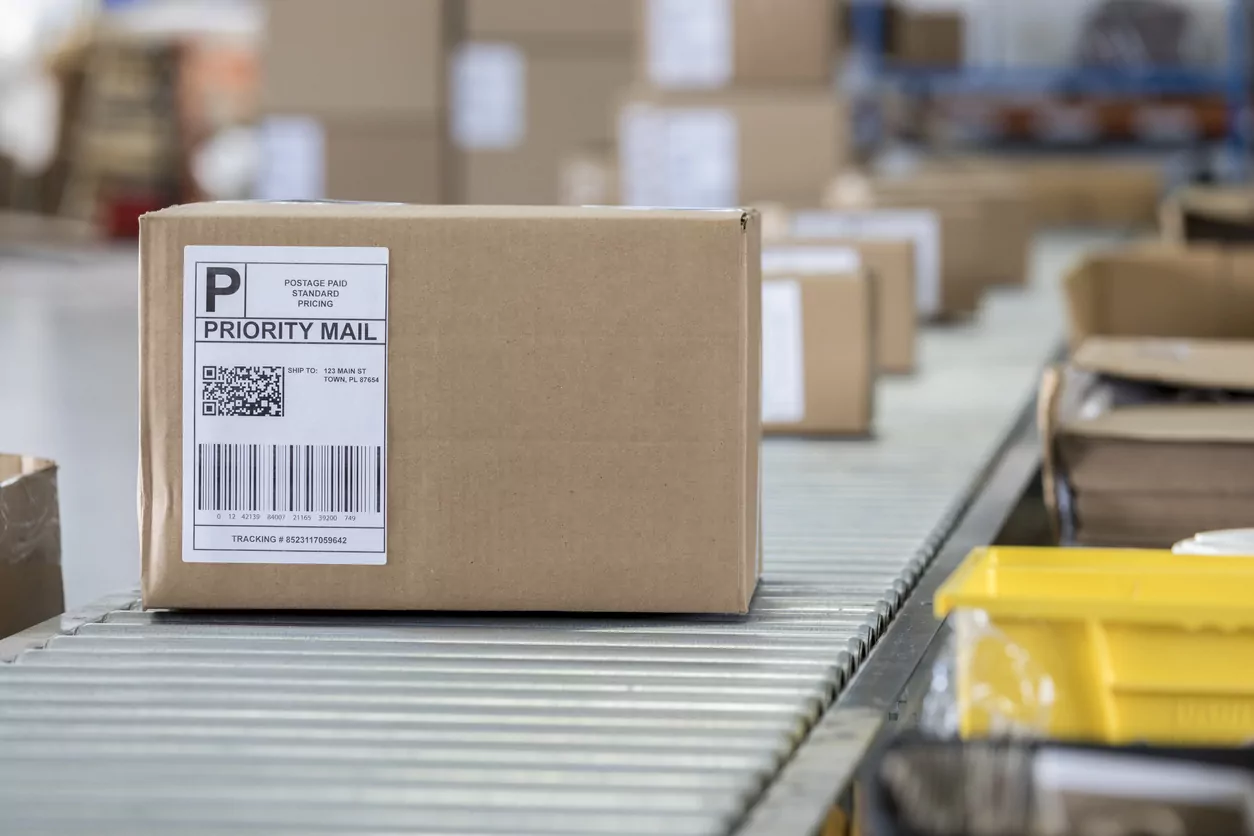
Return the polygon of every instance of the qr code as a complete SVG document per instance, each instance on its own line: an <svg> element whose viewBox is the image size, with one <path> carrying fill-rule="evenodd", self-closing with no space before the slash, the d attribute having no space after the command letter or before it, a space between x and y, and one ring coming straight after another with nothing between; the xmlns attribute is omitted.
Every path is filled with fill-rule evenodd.
<svg viewBox="0 0 1254 836"><path fill-rule="evenodd" d="M249 417L282 417L284 413L284 366L204 366L201 370L202 395L201 412L202 416Z"/></svg>

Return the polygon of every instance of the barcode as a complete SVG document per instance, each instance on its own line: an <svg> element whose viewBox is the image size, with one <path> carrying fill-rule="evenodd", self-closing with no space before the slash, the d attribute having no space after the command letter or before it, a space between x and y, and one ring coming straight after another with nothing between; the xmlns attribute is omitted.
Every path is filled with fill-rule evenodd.
<svg viewBox="0 0 1254 836"><path fill-rule="evenodd" d="M204 511L360 513L382 513L383 473L382 446L219 444L198 444L197 510Z"/></svg>

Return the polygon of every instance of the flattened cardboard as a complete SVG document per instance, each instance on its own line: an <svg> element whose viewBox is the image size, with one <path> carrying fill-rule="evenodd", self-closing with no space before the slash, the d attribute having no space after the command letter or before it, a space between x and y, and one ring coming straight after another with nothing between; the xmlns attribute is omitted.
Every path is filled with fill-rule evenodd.
<svg viewBox="0 0 1254 836"><path fill-rule="evenodd" d="M725 0L730 28L728 71L716 87L731 87L769 85L813 85L830 83L835 69L837 22L836 3L832 0L792 0L782 3L777 0ZM660 88L685 89L652 71L650 57L653 46L649 40L658 32L666 32L666 37L676 37L677 33L649 26L650 0L635 0L638 9L639 43L639 77ZM691 44L686 49L699 49L701 44Z"/></svg>
<svg viewBox="0 0 1254 836"><path fill-rule="evenodd" d="M1072 362L1076 367L1092 372L1128 380L1151 382L1186 388L1216 389L1254 391L1254 341L1220 340L1173 340L1149 338L1090 337L1074 351Z"/></svg>
<svg viewBox="0 0 1254 836"><path fill-rule="evenodd" d="M339 0L267 0L268 21L263 57L261 103L262 111L348 117L373 116L408 117L437 115L445 103L445 51L453 33L453 19L446 0L357 0L349 4Z"/></svg>
<svg viewBox="0 0 1254 836"><path fill-rule="evenodd" d="M764 249L764 281L796 281L801 289L805 393L805 414L799 422L762 424L764 434L867 435L873 426L875 370L876 366L874 331L876 294L872 276L865 270L827 267L841 261L853 265L852 251L828 245L824 247Z"/></svg>
<svg viewBox="0 0 1254 836"><path fill-rule="evenodd" d="M771 247L829 247L848 248L857 252L874 285L876 318L874 328L877 368L880 373L901 374L912 373L915 369L917 334L915 259L914 244L908 240L877 240L842 238L822 239L785 238L769 242Z"/></svg>
<svg viewBox="0 0 1254 836"><path fill-rule="evenodd" d="M141 222L140 518L145 606L173 608L745 612L755 587L758 569L758 486L760 283L760 230L753 212L267 203L184 205L148 215ZM307 566L184 563L181 556L182 460L182 268L185 246L193 245L372 246L389 248L388 561L384 566Z"/></svg>
<svg viewBox="0 0 1254 836"><path fill-rule="evenodd" d="M9 454L0 454L0 637L6 637L59 614L64 610L56 465L52 461Z"/></svg>
<svg viewBox="0 0 1254 836"><path fill-rule="evenodd" d="M1082 259L1064 279L1071 345L1076 346L1090 336L1113 336L1222 339L1254 339L1254 253L1203 247L1180 248L1163 243L1094 254Z"/></svg>
<svg viewBox="0 0 1254 836"><path fill-rule="evenodd" d="M730 163L736 181L731 184L731 204L781 203L799 206L818 206L826 184L847 162L851 149L846 104L833 95L829 88L797 88L766 90L761 89L703 93L672 93L636 88L628 95L620 112L619 129L620 192L625 202L640 192L634 181L658 174L652 166L641 164L632 153L629 123L642 114L660 114L666 117L695 112L720 112L729 114L734 123L736 159ZM673 201L649 199L643 205L693 205L692 201L680 199ZM654 137L657 148L675 148L674 135ZM687 149L699 154L702 149Z"/></svg>

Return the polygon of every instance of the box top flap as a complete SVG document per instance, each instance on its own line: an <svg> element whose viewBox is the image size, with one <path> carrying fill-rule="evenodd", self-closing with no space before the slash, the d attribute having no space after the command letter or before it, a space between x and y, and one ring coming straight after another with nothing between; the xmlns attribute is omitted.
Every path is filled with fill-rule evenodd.
<svg viewBox="0 0 1254 836"><path fill-rule="evenodd" d="M748 215L756 215L756 211L745 209L683 209L615 207L424 205L393 203L314 201L221 201L177 205L145 214L143 219L235 217L281 218L364 218L447 219L536 220L549 218L567 220L580 218L626 220L634 218L680 218L697 221L721 222L738 221L744 223Z"/></svg>
<svg viewBox="0 0 1254 836"><path fill-rule="evenodd" d="M1080 344L1071 359L1074 365L1087 371L1130 380L1159 383L1182 387L1223 389L1254 391L1254 341L1108 337L1090 337Z"/></svg>
<svg viewBox="0 0 1254 836"><path fill-rule="evenodd" d="M1212 247L1181 247L1161 242L1135 246L1087 256L1067 276L1064 284L1068 311L1071 343L1075 346L1092 336L1128 336L1229 339L1254 339L1254 256Z"/></svg>
<svg viewBox="0 0 1254 836"><path fill-rule="evenodd" d="M1062 434L1071 436L1153 442L1238 443L1254 442L1254 404L1237 404L1157 403L1121 407L1090 417L1074 418L1065 422L1061 428Z"/></svg>

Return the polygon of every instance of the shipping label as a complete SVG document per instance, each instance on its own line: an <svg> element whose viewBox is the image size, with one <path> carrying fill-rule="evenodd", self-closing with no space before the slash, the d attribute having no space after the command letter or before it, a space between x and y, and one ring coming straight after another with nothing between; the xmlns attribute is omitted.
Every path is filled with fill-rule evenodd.
<svg viewBox="0 0 1254 836"><path fill-rule="evenodd" d="M323 247L186 246L183 282L183 558L186 563L386 564L388 253L386 248Z"/></svg>

